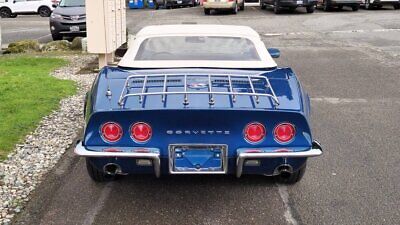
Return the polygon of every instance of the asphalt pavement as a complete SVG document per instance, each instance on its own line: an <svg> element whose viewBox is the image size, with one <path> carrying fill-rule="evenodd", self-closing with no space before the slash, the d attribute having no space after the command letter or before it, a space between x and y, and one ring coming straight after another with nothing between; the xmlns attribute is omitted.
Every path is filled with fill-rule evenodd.
<svg viewBox="0 0 400 225"><path fill-rule="evenodd" d="M20 15L16 18L1 18L0 21L2 40L2 45L6 45L13 41L29 39L35 39L42 43L46 43L52 40L50 32L49 21L49 17L41 17L38 15Z"/></svg>
<svg viewBox="0 0 400 225"><path fill-rule="evenodd" d="M277 63L281 66L290 66L296 71L305 89L309 92L312 102L312 125L314 137L322 143L325 151L322 157L309 159L306 175L301 182L291 186L279 185L270 178L259 176L245 176L239 179L232 176L164 176L159 179L149 176L130 176L105 184L99 184L92 182L86 172L84 159L74 156L71 149L38 188L26 208L16 219L15 224L169 224L400 224L400 154L398 150L400 143L398 132L400 128L400 11L385 9L353 12L349 9L329 13L318 11L313 14L307 14L301 9L292 14L274 15L271 9L262 11L257 7L247 7L245 11L233 15L222 13L205 17L202 8L192 8L152 11L127 11L128 29L132 34L147 25L191 22L217 24L233 24L250 26L261 34L267 47L280 47L282 54Z"/></svg>

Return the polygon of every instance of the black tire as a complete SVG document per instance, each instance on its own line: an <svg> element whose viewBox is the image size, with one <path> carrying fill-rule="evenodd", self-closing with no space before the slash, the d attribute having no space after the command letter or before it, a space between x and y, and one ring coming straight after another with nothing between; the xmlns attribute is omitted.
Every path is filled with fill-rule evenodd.
<svg viewBox="0 0 400 225"><path fill-rule="evenodd" d="M62 40L63 40L63 36L57 33L53 33L51 34L53 41Z"/></svg>
<svg viewBox="0 0 400 225"><path fill-rule="evenodd" d="M10 18L15 18L19 15L17 14L12 14L11 13Z"/></svg>
<svg viewBox="0 0 400 225"><path fill-rule="evenodd" d="M266 9L266 6L262 0L260 0L260 8L262 9Z"/></svg>
<svg viewBox="0 0 400 225"><path fill-rule="evenodd" d="M328 12L332 10L332 8L329 1L328 0L324 0L323 5L323 10L327 12Z"/></svg>
<svg viewBox="0 0 400 225"><path fill-rule="evenodd" d="M367 0L365 3L365 8L366 10L370 10L374 8L372 4L371 5L369 0Z"/></svg>
<svg viewBox="0 0 400 225"><path fill-rule="evenodd" d="M276 14L280 14L282 10L281 9L279 5L278 0L275 0L274 3L274 13Z"/></svg>
<svg viewBox="0 0 400 225"><path fill-rule="evenodd" d="M170 4L169 5L167 0L165 0L164 3L164 8L167 9L172 9L173 7L172 3Z"/></svg>
<svg viewBox="0 0 400 225"><path fill-rule="evenodd" d="M242 11L245 9L245 4L244 0L243 0L242 4L239 9Z"/></svg>
<svg viewBox="0 0 400 225"><path fill-rule="evenodd" d="M232 8L232 14L237 14L239 10L238 2L237 1L233 10Z"/></svg>
<svg viewBox="0 0 400 225"><path fill-rule="evenodd" d="M352 9L352 11L358 11L360 7L360 5L355 5L351 7Z"/></svg>
<svg viewBox="0 0 400 225"><path fill-rule="evenodd" d="M400 4L394 4L393 6L395 10L399 10L400 8Z"/></svg>
<svg viewBox="0 0 400 225"><path fill-rule="evenodd" d="M312 14L310 13L314 13L315 9L314 5L310 6L307 6L306 8L306 12Z"/></svg>
<svg viewBox="0 0 400 225"><path fill-rule="evenodd" d="M305 162L304 166L297 171L291 174L288 174L284 176L279 175L275 177L277 181L277 182L285 184L294 184L300 181L303 177L306 171L306 164Z"/></svg>
<svg viewBox="0 0 400 225"><path fill-rule="evenodd" d="M51 13L51 12L50 8L46 6L43 6L38 9L38 14L42 17L50 17Z"/></svg>
<svg viewBox="0 0 400 225"><path fill-rule="evenodd" d="M92 180L96 182L107 182L112 181L116 179L116 176L109 175L100 170L97 169L92 163L89 158L86 158L86 163L87 171Z"/></svg>
<svg viewBox="0 0 400 225"><path fill-rule="evenodd" d="M10 18L12 14L11 10L9 8L3 7L5 8L1 8L0 11L0 17L3 18Z"/></svg>
<svg viewBox="0 0 400 225"><path fill-rule="evenodd" d="M206 9L205 7L204 11L205 15L210 15L211 10L210 9Z"/></svg>

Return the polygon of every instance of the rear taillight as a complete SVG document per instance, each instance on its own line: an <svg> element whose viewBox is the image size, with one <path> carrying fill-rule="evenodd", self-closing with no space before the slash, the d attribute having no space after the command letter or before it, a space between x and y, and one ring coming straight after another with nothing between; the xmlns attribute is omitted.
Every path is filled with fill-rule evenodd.
<svg viewBox="0 0 400 225"><path fill-rule="evenodd" d="M266 134L266 130L264 126L260 123L256 122L251 123L247 124L244 130L244 137L247 142L254 144L260 142L265 138Z"/></svg>
<svg viewBox="0 0 400 225"><path fill-rule="evenodd" d="M295 126L289 123L282 123L275 127L274 132L274 136L276 141L280 143L286 143L292 141L295 135Z"/></svg>
<svg viewBox="0 0 400 225"><path fill-rule="evenodd" d="M142 122L140 122L133 124L131 127L131 135L132 139L136 142L141 143L147 142L151 138L152 134L152 130L151 126L146 123Z"/></svg>
<svg viewBox="0 0 400 225"><path fill-rule="evenodd" d="M101 134L103 138L106 142L115 142L119 141L122 137L123 133L121 126L117 123L113 122L108 122L104 124L103 124L101 128Z"/></svg>

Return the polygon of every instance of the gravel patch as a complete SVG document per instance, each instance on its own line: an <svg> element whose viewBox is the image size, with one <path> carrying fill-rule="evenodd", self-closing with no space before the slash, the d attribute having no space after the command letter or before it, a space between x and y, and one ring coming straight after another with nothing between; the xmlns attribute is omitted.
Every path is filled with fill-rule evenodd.
<svg viewBox="0 0 400 225"><path fill-rule="evenodd" d="M69 79L77 82L78 86L78 93L61 101L59 109L53 112L48 116L44 117L35 131L28 135L23 143L18 144L15 149L4 162L0 162L0 224L10 224L15 214L21 211L25 204L29 199L29 195L41 181L44 175L53 168L63 154L73 143L79 131L79 127L83 127L84 122L83 115L83 100L86 92L91 85L96 74L76 74L79 70L95 59L94 56L86 55L62 56L71 63L67 66L54 71L52 75L60 79Z"/></svg>

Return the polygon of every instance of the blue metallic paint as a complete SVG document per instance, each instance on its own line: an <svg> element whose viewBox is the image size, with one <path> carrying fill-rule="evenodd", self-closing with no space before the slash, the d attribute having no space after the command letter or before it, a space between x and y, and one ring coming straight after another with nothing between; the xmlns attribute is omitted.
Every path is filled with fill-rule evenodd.
<svg viewBox="0 0 400 225"><path fill-rule="evenodd" d="M161 174L168 174L168 145L180 143L191 144L226 144L228 148L228 173L233 174L236 169L236 158L238 149L259 148L269 151L283 147L296 151L302 151L312 146L312 138L309 124L310 104L309 97L302 89L294 72L289 68L279 68L263 71L255 70L200 69L127 70L120 68L105 67L95 80L92 88L86 99L85 113L87 124L83 141L83 145L94 151L102 151L106 148L115 147L127 152L136 147L148 147L160 150L161 164ZM143 74L165 73L178 74L184 73L189 74L203 73L216 74L254 74L263 73L270 81L281 104L274 109L270 100L266 98L260 100L260 104L255 104L252 98L240 95L234 104L229 96L215 96L216 104L211 107L208 103L208 97L203 95L190 95L191 104L187 106L182 105L183 96L169 96L166 102L162 103L159 96L148 96L142 104L135 99L128 99L123 109L118 104L118 99L127 76L132 73ZM259 167L244 166L243 173L251 174L262 174L273 175L275 168L284 163L292 165L294 172L303 166L308 158L263 158ZM91 158L93 164L100 169L107 163L116 162L121 165L122 171L126 173L153 173L153 169L149 167L137 166L133 158ZM111 144L103 141L99 134L99 126L108 121L118 122L123 128L123 136L120 141ZM254 145L246 142L243 137L243 128L250 122L258 121L266 127L267 135L263 141ZM288 144L281 144L275 141L272 133L275 126L283 122L290 122L296 126L296 138ZM129 132L130 126L138 121L150 124L153 131L153 136L146 144L135 143L131 138ZM187 134L183 131L208 131L204 134ZM182 131L182 134L167 134L167 130ZM230 131L229 134L222 134L215 131ZM111 91L112 95L106 96L106 90ZM214 131L212 135L209 131Z"/></svg>

